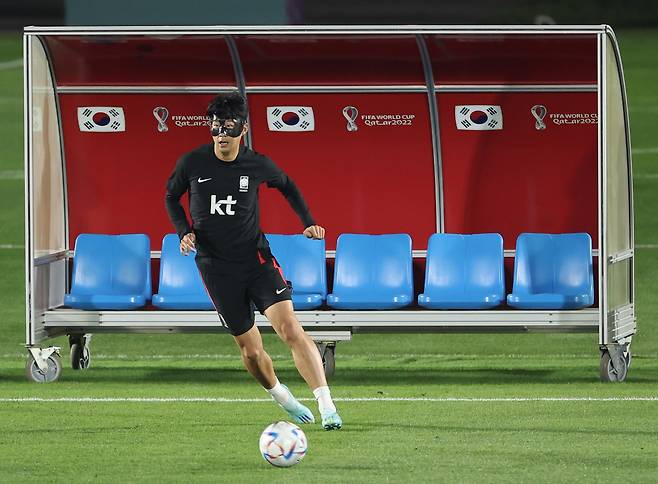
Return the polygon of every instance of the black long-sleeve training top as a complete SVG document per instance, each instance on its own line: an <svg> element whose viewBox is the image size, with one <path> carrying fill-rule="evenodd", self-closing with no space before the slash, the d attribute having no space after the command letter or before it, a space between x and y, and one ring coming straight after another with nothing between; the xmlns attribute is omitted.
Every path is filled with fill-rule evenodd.
<svg viewBox="0 0 658 484"><path fill-rule="evenodd" d="M268 244L261 230L259 220L258 187L263 182L281 192L302 221L304 228L315 224L307 205L295 183L270 159L244 146L240 147L237 158L231 162L224 162L216 157L213 144L206 144L184 155L179 159L173 172L167 182L165 202L168 213L180 239L187 233L194 232L196 237L197 256L214 258L226 261L239 261L254 257L258 248L268 248ZM179 200L186 191L189 195L189 204L192 223L191 225Z"/></svg>

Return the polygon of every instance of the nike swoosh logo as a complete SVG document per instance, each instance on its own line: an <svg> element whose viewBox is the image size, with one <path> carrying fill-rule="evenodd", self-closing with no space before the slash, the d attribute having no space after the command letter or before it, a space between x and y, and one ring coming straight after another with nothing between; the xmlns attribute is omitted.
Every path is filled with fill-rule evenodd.
<svg viewBox="0 0 658 484"><path fill-rule="evenodd" d="M278 295L285 291L287 289L285 288L281 288L283 289L276 290L276 294Z"/></svg>
<svg viewBox="0 0 658 484"><path fill-rule="evenodd" d="M203 183L212 179L213 178L209 178L203 179L200 177L198 179L198 183Z"/></svg>

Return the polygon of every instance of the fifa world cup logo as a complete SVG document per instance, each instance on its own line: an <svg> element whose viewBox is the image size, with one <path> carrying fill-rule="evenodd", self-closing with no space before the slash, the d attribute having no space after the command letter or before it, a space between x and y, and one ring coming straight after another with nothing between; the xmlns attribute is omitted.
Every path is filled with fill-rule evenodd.
<svg viewBox="0 0 658 484"><path fill-rule="evenodd" d="M358 127L355 121L356 121L358 114L358 109L353 106L347 106L343 108L343 115L347 121L347 132L353 132L358 130Z"/></svg>
<svg viewBox="0 0 658 484"><path fill-rule="evenodd" d="M546 130L546 125L543 121L547 113L547 108L543 105L534 105L531 109L531 113L536 120L535 125L535 130Z"/></svg>
<svg viewBox="0 0 658 484"><path fill-rule="evenodd" d="M158 124L157 128L159 132L163 133L168 131L168 127L165 122L169 116L169 112L167 108L163 107L157 107L153 109L153 114Z"/></svg>

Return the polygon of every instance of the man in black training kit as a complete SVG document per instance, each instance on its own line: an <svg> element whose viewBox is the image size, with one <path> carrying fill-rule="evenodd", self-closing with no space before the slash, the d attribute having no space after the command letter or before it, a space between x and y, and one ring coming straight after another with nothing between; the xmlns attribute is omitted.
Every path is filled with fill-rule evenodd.
<svg viewBox="0 0 658 484"><path fill-rule="evenodd" d="M261 182L278 189L286 198L303 223L303 234L314 239L324 239L325 229L315 223L297 186L272 160L240 144L248 129L246 101L240 94L219 94L209 104L207 114L211 121L212 142L183 155L179 160L167 183L166 209L181 241L179 250L187 256L191 250L196 250L196 263L221 322L233 336L240 349L245 367L297 424L315 422L312 412L298 401L276 377L271 359L264 349L250 301L265 315L278 335L291 349L297 369L312 390L318 403L324 430L341 429L342 421L331 398L320 355L314 343L305 332L294 314L290 291L259 224L258 188ZM191 226L179 201L184 192L189 192Z"/></svg>

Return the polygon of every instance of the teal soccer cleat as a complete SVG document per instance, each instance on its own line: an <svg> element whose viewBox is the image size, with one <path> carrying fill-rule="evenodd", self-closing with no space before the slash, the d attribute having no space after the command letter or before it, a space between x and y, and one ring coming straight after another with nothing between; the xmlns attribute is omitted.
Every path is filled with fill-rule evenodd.
<svg viewBox="0 0 658 484"><path fill-rule="evenodd" d="M301 424L315 423L315 419L313 414L310 409L302 404L296 399L285 385L281 385L290 393L290 399L285 406L280 405L288 414L289 417L294 423Z"/></svg>
<svg viewBox="0 0 658 484"><path fill-rule="evenodd" d="M322 425L324 429L328 431L340 429L342 426L342 420L340 416L339 416L337 412L327 413L329 414L322 415Z"/></svg>
<svg viewBox="0 0 658 484"><path fill-rule="evenodd" d="M299 402L295 399L295 408L291 410L285 409L291 419L294 423L303 424L314 423L315 419L313 414L310 409Z"/></svg>

